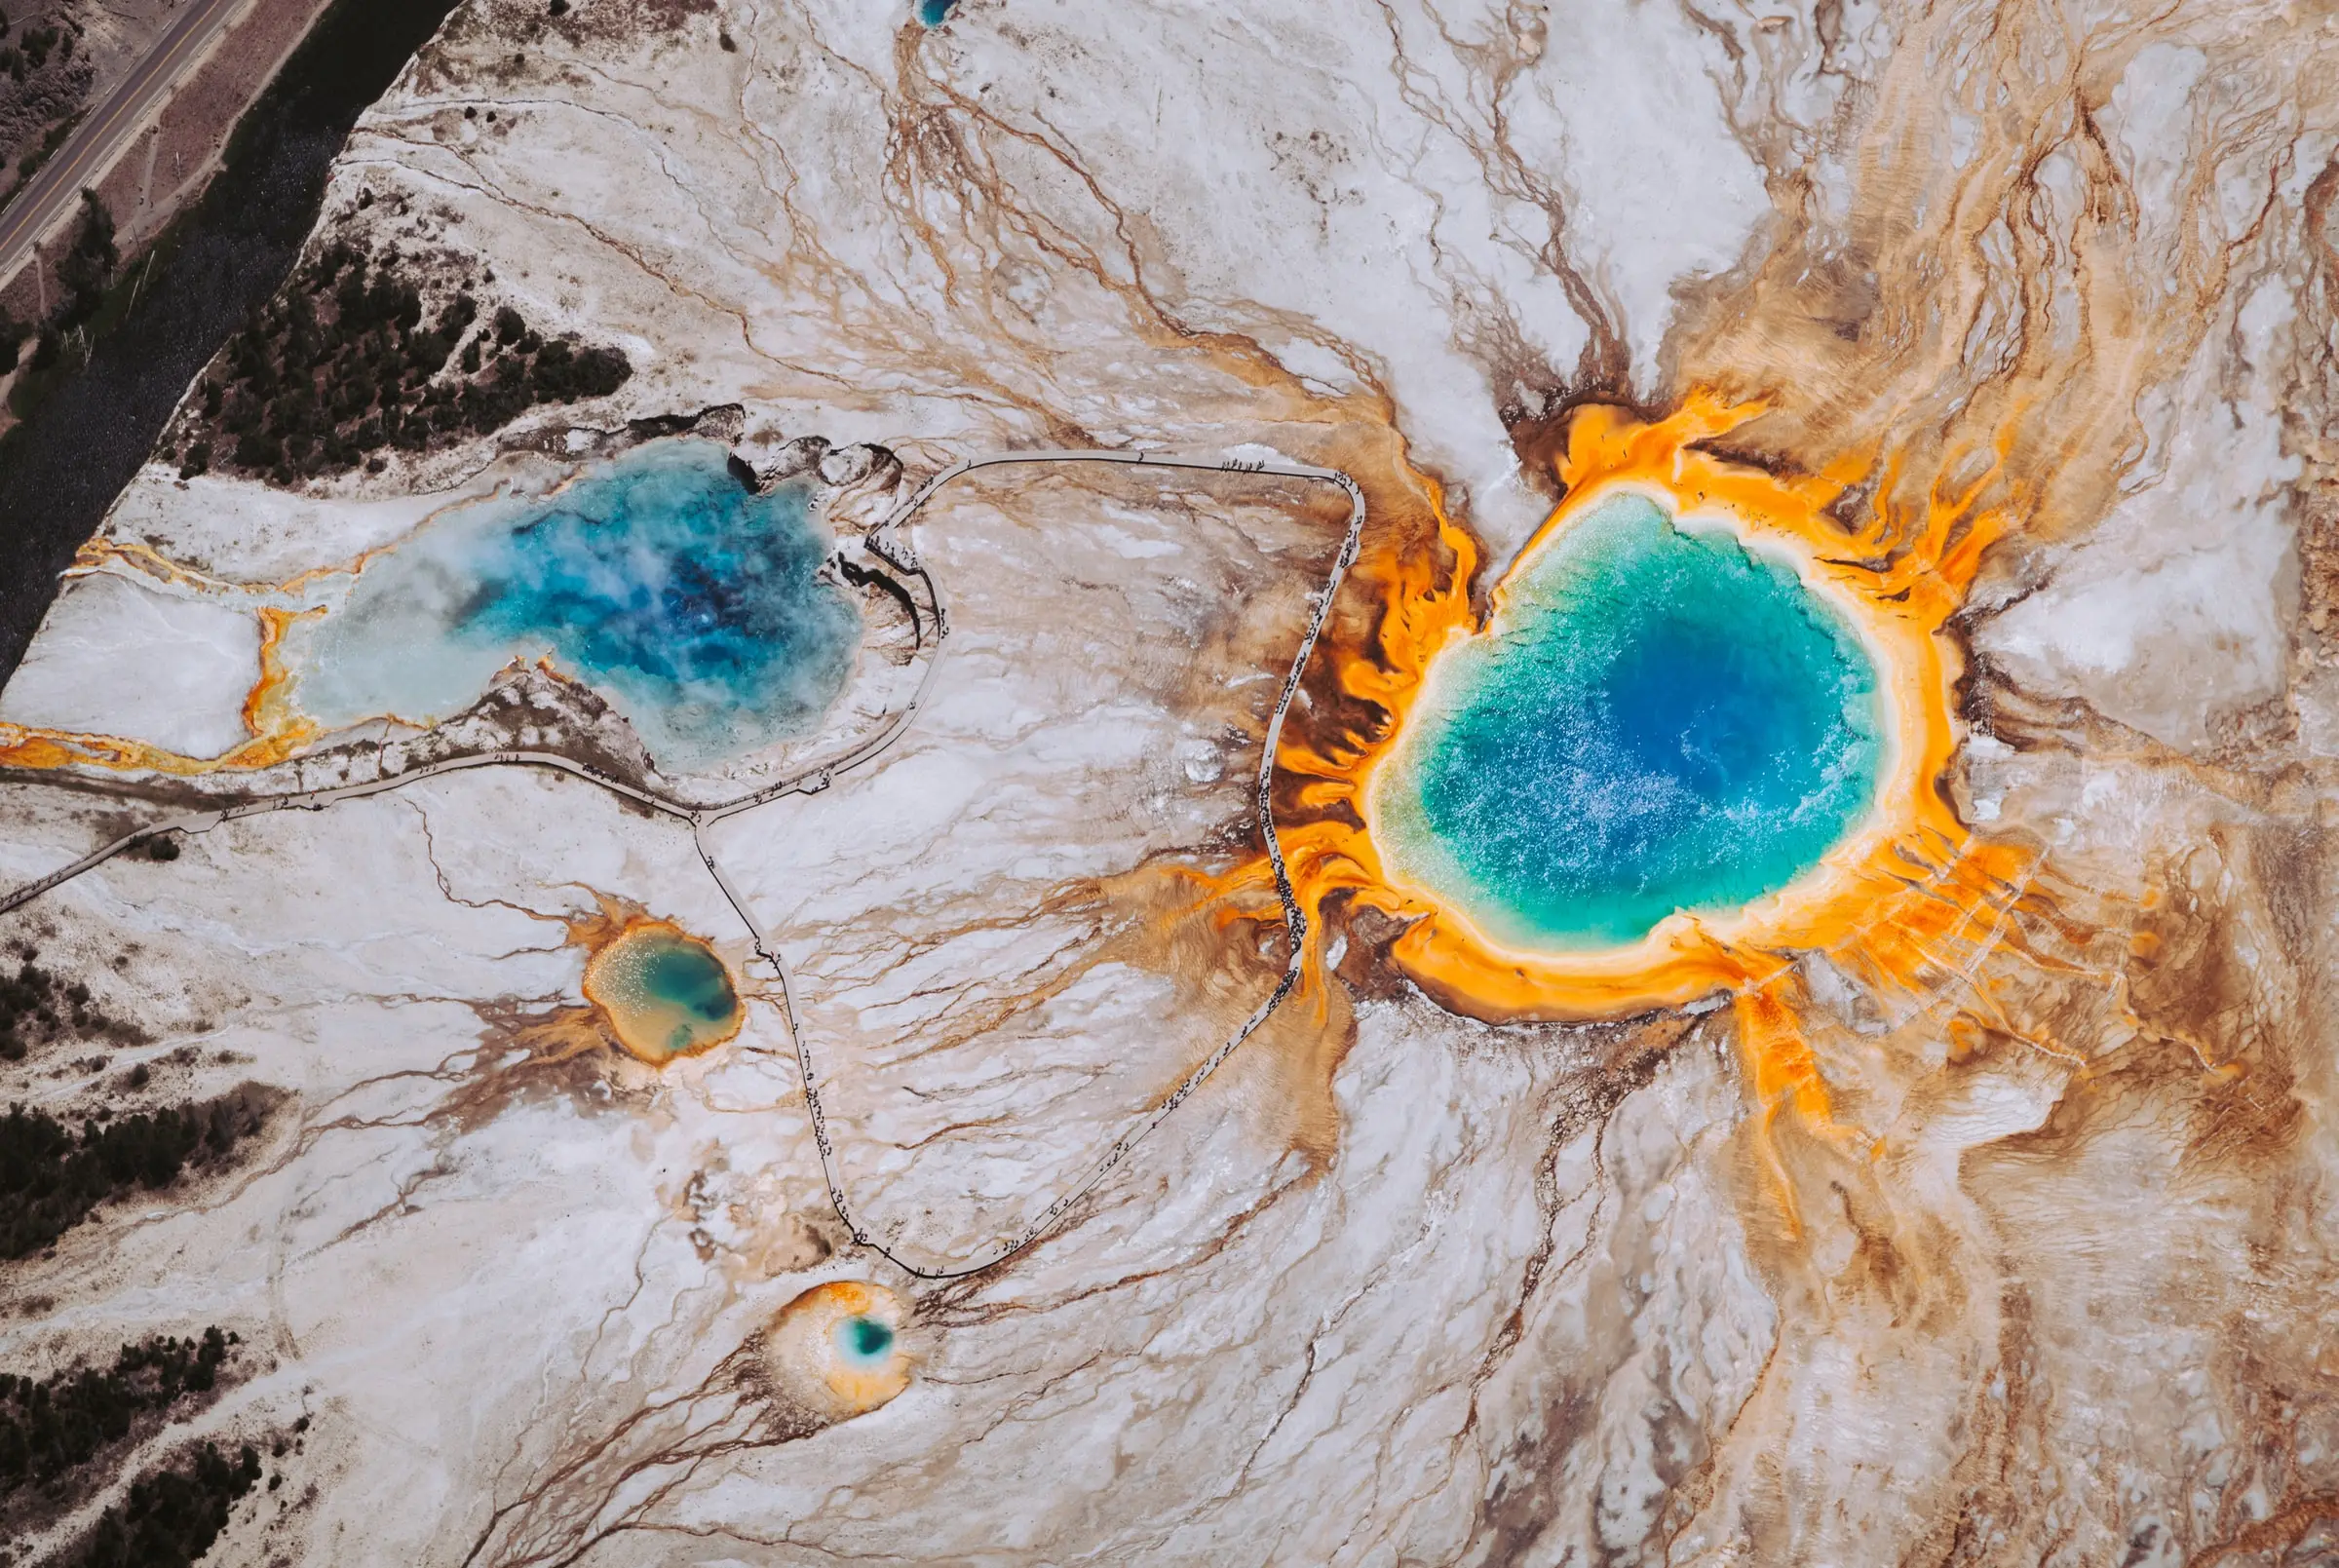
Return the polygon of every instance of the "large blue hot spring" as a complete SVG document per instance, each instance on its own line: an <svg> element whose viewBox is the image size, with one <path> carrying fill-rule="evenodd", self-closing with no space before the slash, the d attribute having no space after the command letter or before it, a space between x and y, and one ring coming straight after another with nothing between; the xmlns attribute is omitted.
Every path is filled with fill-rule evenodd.
<svg viewBox="0 0 2339 1568"><path fill-rule="evenodd" d="M1729 529L1682 526L1647 497L1625 493L1598 505L1526 561L1488 631L1440 656L1370 790L1375 834L1390 871L1461 911L1496 942L1535 951L1593 951L1632 943L1675 912L1721 915L1784 887L1817 862L1871 810L1888 745L1874 664L1852 627L1785 563L1750 552Z"/></svg>
<svg viewBox="0 0 2339 1568"><path fill-rule="evenodd" d="M796 488L757 498L729 477L720 445L688 440L647 445L542 499L487 502L449 511L364 565L344 607L288 634L287 650L301 709L331 726L386 714L425 723L465 709L508 661L549 656L556 669L597 690L629 719L662 768L690 770L739 755L812 727L842 689L851 671L861 631L859 611L844 592L815 576L831 544Z"/></svg>

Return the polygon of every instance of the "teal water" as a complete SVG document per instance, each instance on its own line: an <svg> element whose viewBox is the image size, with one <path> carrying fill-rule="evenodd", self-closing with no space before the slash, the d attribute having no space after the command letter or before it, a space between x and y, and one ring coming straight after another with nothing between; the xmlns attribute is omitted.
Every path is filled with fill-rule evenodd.
<svg viewBox="0 0 2339 1568"><path fill-rule="evenodd" d="M1726 530L1679 529L1652 501L1625 494L1596 507L1532 559L1489 631L1444 655L1373 785L1376 825L1392 871L1455 904L1495 940L1533 949L1582 951L1631 943L1674 912L1722 913L1781 889L1819 860L1870 809L1885 752L1885 725L1873 665L1850 626L1782 563L1751 555Z"/></svg>
<svg viewBox="0 0 2339 1568"><path fill-rule="evenodd" d="M654 923L628 930L594 958L584 978L587 995L606 1012L627 1049L647 1061L660 1062L704 1049L728 1037L740 1024L740 1001L727 969L709 946L668 926Z"/></svg>
<svg viewBox="0 0 2339 1568"><path fill-rule="evenodd" d="M725 966L706 947L698 942L667 938L644 942L645 952L640 968L638 985L645 1003L664 1005L709 1028L718 1029L730 1023L739 1003ZM676 1026L683 1043L675 1049L686 1049L692 1034L687 1024Z"/></svg>
<svg viewBox="0 0 2339 1568"><path fill-rule="evenodd" d="M882 1362L893 1348L896 1333L888 1324L876 1319L864 1316L854 1316L839 1322L832 1332L840 1354L850 1362L862 1365L874 1365Z"/></svg>
<svg viewBox="0 0 2339 1568"><path fill-rule="evenodd" d="M542 501L479 503L443 516L364 567L345 607L289 632L286 651L298 679L294 699L312 716L336 727L383 713L428 722L465 709L509 660L550 654L556 668L597 690L628 717L661 766L688 769L736 756L810 727L844 687L859 640L860 613L844 592L814 577L830 545L795 488L756 498L730 477L720 445L690 440L646 445Z"/></svg>

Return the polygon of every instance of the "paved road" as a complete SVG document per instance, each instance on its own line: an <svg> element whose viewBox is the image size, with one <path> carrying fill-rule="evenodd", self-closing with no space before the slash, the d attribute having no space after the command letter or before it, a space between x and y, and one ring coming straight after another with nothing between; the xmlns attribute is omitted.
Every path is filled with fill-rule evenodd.
<svg viewBox="0 0 2339 1568"><path fill-rule="evenodd" d="M1266 1021L1301 979L1309 922L1290 883L1272 810L1272 784L1282 728L1346 571L1356 560L1367 509L1361 489L1345 472L1305 465L1107 450L1037 450L970 459L935 475L895 510L878 532L881 538L901 538L900 531L940 487L977 469L1007 465L1092 463L1278 477L1335 484L1348 495L1351 507L1345 536L1323 590L1312 597L1311 616L1269 718L1255 780L1259 816L1290 944L1286 967L1272 994L1167 1097L1119 1137L1080 1180L1064 1190L1022 1229L970 1263L912 1262L869 1234L840 1183L811 1044L805 1036L792 975L707 842L704 831L716 822L786 796L824 790L842 774L875 760L900 742L926 704L943 661L949 630L948 610L935 577L911 557L893 563L925 587L934 634L924 669L910 702L875 735L757 791L717 804L697 804L642 788L555 751L496 750L426 763L351 784L263 797L213 810L180 813L151 821L35 882L0 897L0 914L16 909L141 842L167 832L202 832L227 822L283 810L317 810L470 768L518 765L555 769L689 823L698 852L711 877L748 929L754 950L781 978L787 1026L794 1046L826 1185L835 1210L855 1240L914 1277L935 1281L962 1278L998 1266L1046 1235Z"/></svg>
<svg viewBox="0 0 2339 1568"><path fill-rule="evenodd" d="M245 0L179 0L182 10L150 53L87 117L65 143L0 213L0 286L5 286L29 259L34 246L78 205L81 189L96 183L179 83L198 64Z"/></svg>

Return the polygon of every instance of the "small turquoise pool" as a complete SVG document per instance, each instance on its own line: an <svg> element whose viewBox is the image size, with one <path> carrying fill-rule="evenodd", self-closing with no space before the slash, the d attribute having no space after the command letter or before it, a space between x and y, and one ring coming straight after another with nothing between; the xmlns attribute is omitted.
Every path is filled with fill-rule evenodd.
<svg viewBox="0 0 2339 1568"><path fill-rule="evenodd" d="M1438 658L1395 748L1374 773L1371 801L1376 838L1391 872L1457 908L1497 942L1536 950L1588 951L1630 944L1676 911L1717 915L1780 890L1817 862L1870 811L1887 750L1876 669L1849 623L1783 563L1751 553L1727 529L1681 528L1652 500L1627 493L1598 505L1526 561L1488 630Z"/></svg>
<svg viewBox="0 0 2339 1568"><path fill-rule="evenodd" d="M584 991L608 1016L621 1043L636 1056L653 1064L703 1051L735 1035L744 1019L739 995L726 967L708 944L664 922L639 922L630 927L588 963Z"/></svg>
<svg viewBox="0 0 2339 1568"><path fill-rule="evenodd" d="M851 1365L864 1367L882 1364L891 1354L896 1338L895 1329L875 1317L857 1315L841 1319L832 1331L835 1345L841 1357Z"/></svg>
<svg viewBox="0 0 2339 1568"><path fill-rule="evenodd" d="M556 668L599 691L630 720L661 766L685 769L723 760L810 728L845 686L862 631L858 609L844 592L815 576L831 544L796 488L757 498L729 476L722 447L690 440L649 445L580 478L548 500L488 502L452 511L364 566L345 606L287 637L300 708L333 727L387 713L426 723L465 709L508 661L549 655Z"/></svg>

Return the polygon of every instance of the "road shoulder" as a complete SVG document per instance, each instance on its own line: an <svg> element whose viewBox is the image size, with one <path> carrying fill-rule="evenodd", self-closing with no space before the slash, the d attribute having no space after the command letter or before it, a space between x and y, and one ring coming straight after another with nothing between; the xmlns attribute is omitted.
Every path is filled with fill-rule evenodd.
<svg viewBox="0 0 2339 1568"><path fill-rule="evenodd" d="M127 262L200 195L219 167L222 153L238 123L330 0L255 0L224 31L137 134L128 138L103 173L91 184L115 219L118 245ZM67 225L60 222L38 249L41 257L0 287L0 306L19 320L35 320L56 292L55 276L42 273L68 239Z"/></svg>

